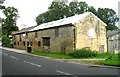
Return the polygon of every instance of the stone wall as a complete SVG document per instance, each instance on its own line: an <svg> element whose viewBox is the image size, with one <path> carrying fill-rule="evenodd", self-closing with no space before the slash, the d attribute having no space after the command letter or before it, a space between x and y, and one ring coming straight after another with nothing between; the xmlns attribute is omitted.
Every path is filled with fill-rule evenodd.
<svg viewBox="0 0 120 77"><path fill-rule="evenodd" d="M106 26L103 22L93 15L91 14L85 18L84 19L77 22L76 25L76 49L85 48L90 48L90 49L102 52L106 52L107 50L107 43L106 34L106 30L105 26ZM95 36L92 40L89 36L88 33L89 29L91 29L92 27L95 31Z"/></svg>
<svg viewBox="0 0 120 77"><path fill-rule="evenodd" d="M15 48L24 49L25 49L25 44L24 46L23 42L28 41L25 43L29 42L29 46L31 47L33 51L45 51L47 52L47 50L45 50L43 43L43 37L50 37L50 45L49 52L56 52L60 51L61 52L66 53L66 51L73 50L74 37L73 33L74 35L73 30L73 26L69 26L65 25L67 26L63 26L56 29L59 29L58 33L59 33L57 37L55 35L55 29L57 28L53 28L42 30L36 31L27 33L28 37L27 35L28 38L25 40L26 37L21 34L21 43L20 40L20 34L16 35L15 36L16 40L15 38L15 42L19 42L19 46L18 44L14 45ZM40 46L38 46L38 41L40 44ZM37 37L35 37L35 34L37 34ZM32 46L31 44L32 42Z"/></svg>
<svg viewBox="0 0 120 77"><path fill-rule="evenodd" d="M104 23L94 15L93 14L89 14L88 16L79 21L74 24L74 26L72 25L66 25L58 27L45 29L44 30L40 30L27 33L27 40L26 37L22 35L24 34L17 34L16 33L14 42L16 42L16 45L14 45L15 48L24 49L28 46L32 47L33 52L34 51L38 51L53 52L62 52L66 53L66 51L69 51L74 49L89 48L93 50L99 51L102 52L106 52L107 50L107 46L106 31L106 27L105 29L106 24ZM94 29L95 33L94 31L95 37L92 39L90 38L88 34L89 29L92 29L90 28ZM45 39L46 37L47 41L45 42L49 43L50 41L50 46L45 45L43 42ZM27 41L30 44L28 45L27 46ZM21 37L21 42L20 39L20 35ZM19 45L17 44L19 41ZM24 44L25 42L25 46Z"/></svg>

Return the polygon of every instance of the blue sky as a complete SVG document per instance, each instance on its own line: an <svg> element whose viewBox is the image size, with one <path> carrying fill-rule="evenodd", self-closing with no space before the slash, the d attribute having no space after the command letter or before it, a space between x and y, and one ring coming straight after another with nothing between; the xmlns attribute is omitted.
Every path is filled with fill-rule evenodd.
<svg viewBox="0 0 120 77"><path fill-rule="evenodd" d="M22 25L25 24L27 28L28 27L36 25L35 19L40 13L45 12L52 2L52 0L6 0L3 5L8 6L14 7L18 9L20 18L18 19L17 24L17 25L20 29L26 27L24 26ZM118 13L118 4L119 0L77 0L80 1L85 1L88 5L93 6L97 9L97 8L101 7L102 8L111 8L116 11L117 15ZM4 17L1 12L0 15L2 17ZM73 0L68 0L69 2Z"/></svg>

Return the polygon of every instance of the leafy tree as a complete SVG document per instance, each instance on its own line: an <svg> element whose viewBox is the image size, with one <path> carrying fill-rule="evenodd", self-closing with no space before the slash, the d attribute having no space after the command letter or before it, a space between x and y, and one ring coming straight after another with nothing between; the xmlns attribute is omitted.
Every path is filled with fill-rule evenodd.
<svg viewBox="0 0 120 77"><path fill-rule="evenodd" d="M91 12L96 15L97 15L97 10L92 6L88 6L88 10L86 11Z"/></svg>
<svg viewBox="0 0 120 77"><path fill-rule="evenodd" d="M107 8L99 8L97 12L97 15L101 20L107 24L107 28L106 26L107 30L110 30L119 29L115 26L116 22L118 22L119 18L117 16L115 11L111 9Z"/></svg>
<svg viewBox="0 0 120 77"><path fill-rule="evenodd" d="M16 8L12 7L8 7L4 9L3 12L6 17L5 19L2 19L2 33L3 35L7 35L7 36L11 35L11 34L13 31L17 31L18 29L18 27L16 25L16 21L18 17L18 10Z"/></svg>
<svg viewBox="0 0 120 77"><path fill-rule="evenodd" d="M69 5L64 2L66 1L62 0L56 0L54 1L53 1L51 5L48 9L48 11L43 13L36 17L36 19L37 25L41 25L40 24L52 21L61 19L63 18L72 16L77 14L81 14L85 12L91 12L95 14L97 16L104 22L107 24L107 30L113 30L118 28L115 26L116 22L118 22L119 19L118 16L117 16L115 11L111 9L107 8L100 8L97 10L92 6L88 6L88 4L84 2L78 2L77 0L73 0L73 1L69 3Z"/></svg>
<svg viewBox="0 0 120 77"><path fill-rule="evenodd" d="M66 5L64 0L60 1L62 0L57 0L59 1L53 1L50 7L49 7L47 12L41 14L37 17L36 18L37 25L39 25L43 23L52 21L61 19L67 17L71 16L70 15L70 14L69 10L68 5Z"/></svg>
<svg viewBox="0 0 120 77"><path fill-rule="evenodd" d="M9 46L10 42L10 40L8 36L4 35L2 37L2 45L5 46Z"/></svg>
<svg viewBox="0 0 120 77"><path fill-rule="evenodd" d="M76 14L79 14L78 2L70 2L69 7L69 12L71 13L71 17L72 16Z"/></svg>
<svg viewBox="0 0 120 77"><path fill-rule="evenodd" d="M88 11L88 4L85 2L79 2L79 7L80 13L79 14L83 13Z"/></svg>

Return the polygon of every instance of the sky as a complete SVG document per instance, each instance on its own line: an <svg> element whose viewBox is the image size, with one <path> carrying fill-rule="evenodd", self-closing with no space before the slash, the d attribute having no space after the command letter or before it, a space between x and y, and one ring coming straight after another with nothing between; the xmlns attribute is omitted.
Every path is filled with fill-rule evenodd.
<svg viewBox="0 0 120 77"><path fill-rule="evenodd" d="M34 26L36 25L35 19L39 14L44 12L47 11L48 8L51 4L53 0L5 0L4 4L2 4L8 7L9 6L17 8L19 13L20 18L18 18L17 23L17 25L19 28L20 29L27 27ZM118 15L118 4L119 0L79 0L77 1L82 1L86 2L89 6L94 6L94 8L98 9L99 7L102 8L112 8ZM1 12L0 10L0 17L4 17L2 13ZM69 2L73 0L68 0Z"/></svg>

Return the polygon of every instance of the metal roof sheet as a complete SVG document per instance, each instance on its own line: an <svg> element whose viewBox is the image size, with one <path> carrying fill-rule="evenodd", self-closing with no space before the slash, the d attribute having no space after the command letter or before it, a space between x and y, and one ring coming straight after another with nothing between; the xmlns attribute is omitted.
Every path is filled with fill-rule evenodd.
<svg viewBox="0 0 120 77"><path fill-rule="evenodd" d="M48 28L61 26L67 24L76 24L74 23L80 20L91 13L92 12L87 12L79 15L77 15L70 17L58 20L46 23L44 23L40 25L39 25L33 29L29 30L31 31L40 30L40 29L44 29Z"/></svg>

